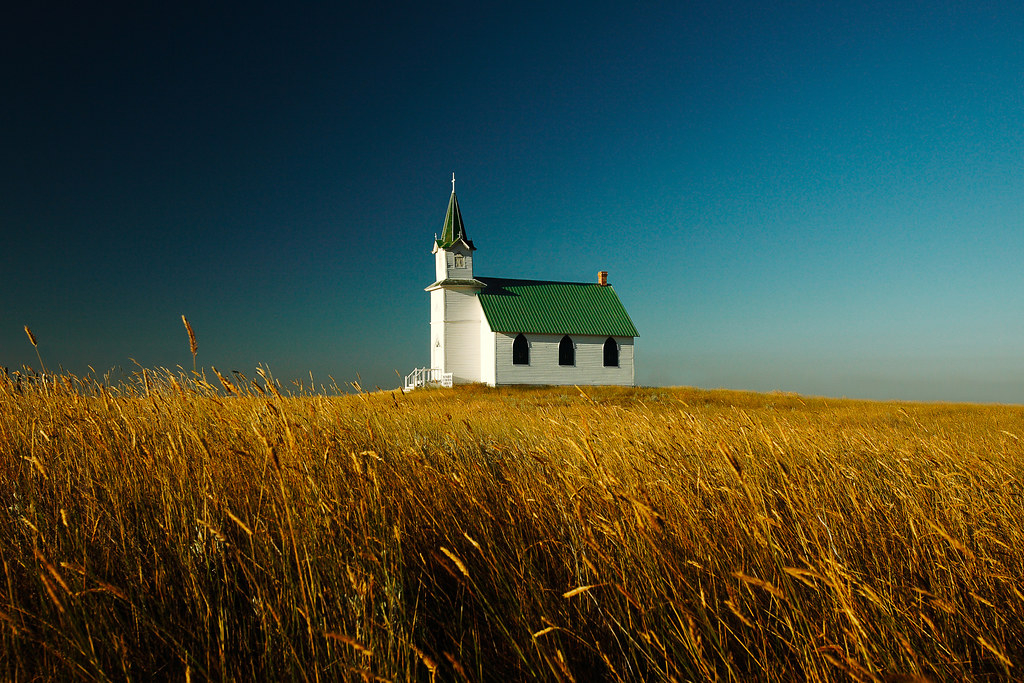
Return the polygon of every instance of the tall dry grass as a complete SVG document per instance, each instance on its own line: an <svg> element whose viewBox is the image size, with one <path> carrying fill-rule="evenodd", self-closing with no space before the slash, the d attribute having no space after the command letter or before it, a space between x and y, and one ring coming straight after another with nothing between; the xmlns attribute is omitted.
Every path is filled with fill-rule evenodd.
<svg viewBox="0 0 1024 683"><path fill-rule="evenodd" d="M227 395L197 374L144 371L115 388L89 378L0 376L0 562L0 675L6 679L423 680L1009 680L1019 677L1024 656L1023 412L1017 407L868 403L681 389L465 389L330 397L305 390L291 397L264 372L255 380L235 375Z"/></svg>

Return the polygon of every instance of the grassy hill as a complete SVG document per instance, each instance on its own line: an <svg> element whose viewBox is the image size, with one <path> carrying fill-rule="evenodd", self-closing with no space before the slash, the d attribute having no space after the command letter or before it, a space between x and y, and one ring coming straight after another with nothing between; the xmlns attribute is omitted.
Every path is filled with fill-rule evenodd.
<svg viewBox="0 0 1024 683"><path fill-rule="evenodd" d="M865 402L689 389L462 389L345 396L283 396L268 382L224 381L232 394L182 375L144 373L132 384L112 388L66 375L33 381L0 375L0 676L11 681L41 678L223 680L808 680L1010 680L1020 676L1024 660L1024 410L1019 407Z"/></svg>

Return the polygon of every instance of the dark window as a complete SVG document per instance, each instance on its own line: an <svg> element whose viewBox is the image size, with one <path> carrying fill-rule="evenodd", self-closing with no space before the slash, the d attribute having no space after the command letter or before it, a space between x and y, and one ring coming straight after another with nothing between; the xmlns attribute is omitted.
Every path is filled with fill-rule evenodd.
<svg viewBox="0 0 1024 683"><path fill-rule="evenodd" d="M575 363L574 345L568 334L561 339L559 346L559 365L566 366L573 366Z"/></svg>
<svg viewBox="0 0 1024 683"><path fill-rule="evenodd" d="M512 350L512 361L514 365L529 365L529 345L526 337L522 334L518 334L514 340Z"/></svg>
<svg viewBox="0 0 1024 683"><path fill-rule="evenodd" d="M604 367L619 367L619 352L618 345L612 337L609 337L604 344Z"/></svg>

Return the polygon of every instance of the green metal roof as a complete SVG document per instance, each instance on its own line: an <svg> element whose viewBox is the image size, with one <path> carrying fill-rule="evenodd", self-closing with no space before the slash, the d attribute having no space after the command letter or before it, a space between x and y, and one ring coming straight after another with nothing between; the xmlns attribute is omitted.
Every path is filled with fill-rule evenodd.
<svg viewBox="0 0 1024 683"><path fill-rule="evenodd" d="M457 242L461 240L466 242L470 249L475 249L471 241L467 238L461 213L455 193L453 189L450 199L442 231L441 238L436 241L437 246L443 249L447 249Z"/></svg>
<svg viewBox="0 0 1024 683"><path fill-rule="evenodd" d="M589 283L575 283L479 277L487 287L477 295L489 325L495 332L549 334L565 334L639 337L636 329L612 287Z"/></svg>

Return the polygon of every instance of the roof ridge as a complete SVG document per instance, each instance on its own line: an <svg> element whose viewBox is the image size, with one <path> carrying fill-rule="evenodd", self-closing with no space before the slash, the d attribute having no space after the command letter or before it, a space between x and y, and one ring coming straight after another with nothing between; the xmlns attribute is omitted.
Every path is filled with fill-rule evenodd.
<svg viewBox="0 0 1024 683"><path fill-rule="evenodd" d="M575 281L540 279L505 277L479 276L474 276L478 279L496 281L500 280L503 281L527 283L546 284L571 285L602 287L611 287L611 285L601 285L597 282Z"/></svg>

